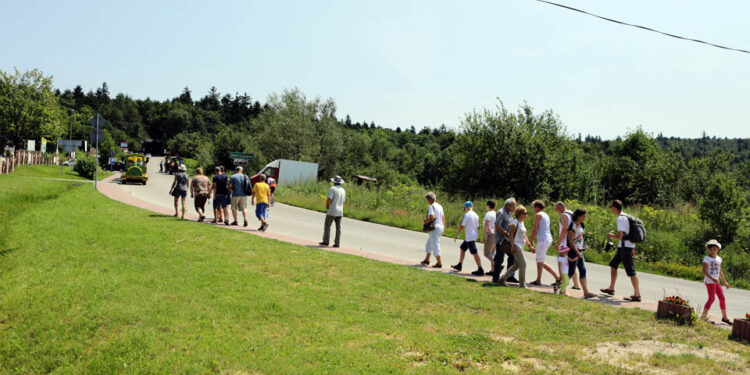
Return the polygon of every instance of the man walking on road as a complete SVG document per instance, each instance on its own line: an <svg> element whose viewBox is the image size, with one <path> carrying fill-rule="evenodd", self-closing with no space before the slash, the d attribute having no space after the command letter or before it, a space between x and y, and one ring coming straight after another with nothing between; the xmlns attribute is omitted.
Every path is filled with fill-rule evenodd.
<svg viewBox="0 0 750 375"><path fill-rule="evenodd" d="M191 181L189 188L191 194L191 198L194 198L194 206L199 215L199 222L203 222L205 218L204 206L209 196L210 183L208 177L204 176L202 167L196 167L196 176Z"/></svg>
<svg viewBox="0 0 750 375"><path fill-rule="evenodd" d="M230 198L228 187L228 179L224 172L223 167L217 166L214 170L214 174L212 186L209 195L213 194L214 219L213 223L219 223L223 220L226 225L229 225L228 217L229 215L228 210L228 206Z"/></svg>
<svg viewBox="0 0 750 375"><path fill-rule="evenodd" d="M609 264L611 273L611 283L607 289L601 289L602 292L610 295L614 295L614 289L616 281L619 264L623 264L627 274L630 278L634 291L632 296L623 298L627 301L636 302L641 302L641 296L639 290L639 281L635 271L633 259L635 254L635 244L626 239L630 231L630 228L628 216L623 212L623 206L622 202L618 200L614 200L610 207L611 212L617 216L617 234L611 232L607 234L607 238L613 238L619 240L619 244L616 252L613 258Z"/></svg>
<svg viewBox="0 0 750 375"><path fill-rule="evenodd" d="M266 183L266 176L262 173L259 177L259 181L253 186L251 200L251 204L256 206L256 216L261 222L261 226L257 229L260 231L266 231L269 225L267 221L270 196L270 188Z"/></svg>
<svg viewBox="0 0 750 375"><path fill-rule="evenodd" d="M229 189L232 196L231 206L233 218L234 220L231 225L238 225L237 217L238 215L238 210L242 212L244 222L243 226L248 227L246 206L247 200L247 192L245 191L245 187L248 177L243 172L243 167L237 165L235 174L231 176L230 180Z"/></svg>
<svg viewBox="0 0 750 375"><path fill-rule="evenodd" d="M499 282L503 267L503 263L507 249L508 259L507 265L509 269L514 263L514 258L510 255L510 251L512 244L510 243L509 234L510 225L512 221L512 212L514 212L516 207L516 201L514 198L510 198L505 201L504 207L496 214L495 228L496 252L494 260L494 269L495 271L492 276L492 281L496 283ZM513 281L510 278L516 279L511 275L508 281Z"/></svg>
<svg viewBox="0 0 750 375"><path fill-rule="evenodd" d="M330 180L335 184L330 188L327 196L326 207L328 210L324 224L324 228L323 241L318 244L325 246L329 246L331 224L335 221L336 231L333 248L337 248L340 246L341 228L341 222L343 215L343 208L345 201L345 190L341 185L345 182L339 175Z"/></svg>

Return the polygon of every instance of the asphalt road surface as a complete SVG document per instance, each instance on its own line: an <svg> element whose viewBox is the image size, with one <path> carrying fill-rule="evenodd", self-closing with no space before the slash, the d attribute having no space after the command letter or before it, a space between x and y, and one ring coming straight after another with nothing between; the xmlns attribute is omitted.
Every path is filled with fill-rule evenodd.
<svg viewBox="0 0 750 375"><path fill-rule="evenodd" d="M367 222L344 218L342 222L342 232L341 247L349 248L417 263L423 259L427 234ZM270 227L267 231L315 243L321 241L325 214L277 203L270 210ZM639 272L640 285L643 301L654 304L665 295L677 294L690 301L692 306L701 308L707 299L706 289L702 282L689 281ZM149 203L165 207L173 207L173 198L168 194L174 176L159 173L159 162L162 158L152 157L148 166L149 178L147 185L119 185L123 191ZM732 289L724 291L727 299L728 311L730 319L744 317L745 312L750 312L750 291ZM587 263L589 289L599 295L599 289L608 287L610 278L610 270L609 266ZM441 250L445 269L458 262L460 241L455 242L450 238L442 237L441 242ZM632 294L632 285L621 267L616 287L615 301ZM533 253L526 252L527 272L527 281L532 281L537 276ZM464 265L463 273L468 273L476 269L475 261L468 253ZM248 219L250 228L257 228L260 224L254 216L254 207L248 207ZM711 309L711 315L718 317L720 312L717 299ZM554 280L546 271L541 281L548 285ZM547 256L547 262L556 270L556 256ZM194 213L192 200L188 197L188 213ZM484 270L490 270L489 260L482 258ZM482 252L481 244L478 244L480 256ZM212 220L213 214L207 214L208 218ZM205 207L211 207L210 201Z"/></svg>

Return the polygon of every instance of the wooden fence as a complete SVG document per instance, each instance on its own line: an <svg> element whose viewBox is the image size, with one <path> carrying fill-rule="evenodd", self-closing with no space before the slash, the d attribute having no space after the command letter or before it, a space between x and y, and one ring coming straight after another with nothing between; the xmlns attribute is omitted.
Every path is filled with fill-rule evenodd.
<svg viewBox="0 0 750 375"><path fill-rule="evenodd" d="M23 150L17 150L13 155L0 157L0 174L7 174L13 172L19 165L36 165L47 164L52 165L56 164L57 158L53 155L50 154L46 159L45 154L35 151L34 152Z"/></svg>

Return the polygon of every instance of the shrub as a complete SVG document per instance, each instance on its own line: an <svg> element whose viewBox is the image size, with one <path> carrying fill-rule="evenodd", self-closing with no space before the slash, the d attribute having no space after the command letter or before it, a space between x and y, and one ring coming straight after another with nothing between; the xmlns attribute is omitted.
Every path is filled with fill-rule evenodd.
<svg viewBox="0 0 750 375"><path fill-rule="evenodd" d="M79 152L79 156L76 158L76 162L74 166L74 171L84 178L93 179L97 168L97 164L95 158L92 156L90 156L83 152Z"/></svg>
<svg viewBox="0 0 750 375"><path fill-rule="evenodd" d="M712 226L713 232L717 234L720 241L727 243L731 242L736 234L744 214L744 208L747 202L745 197L745 193L739 185L735 177L724 174L719 174L712 179L703 195L704 198L699 202L699 212L702 219L708 222Z"/></svg>

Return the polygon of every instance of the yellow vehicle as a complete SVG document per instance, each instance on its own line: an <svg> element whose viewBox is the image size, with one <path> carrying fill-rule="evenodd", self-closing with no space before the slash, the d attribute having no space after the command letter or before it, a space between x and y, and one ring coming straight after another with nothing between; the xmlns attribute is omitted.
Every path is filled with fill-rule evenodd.
<svg viewBox="0 0 750 375"><path fill-rule="evenodd" d="M121 176L121 183L125 184L128 182L139 182L145 185L148 179L147 173L147 169L144 155L140 154L128 154L123 157L124 163L124 170Z"/></svg>

